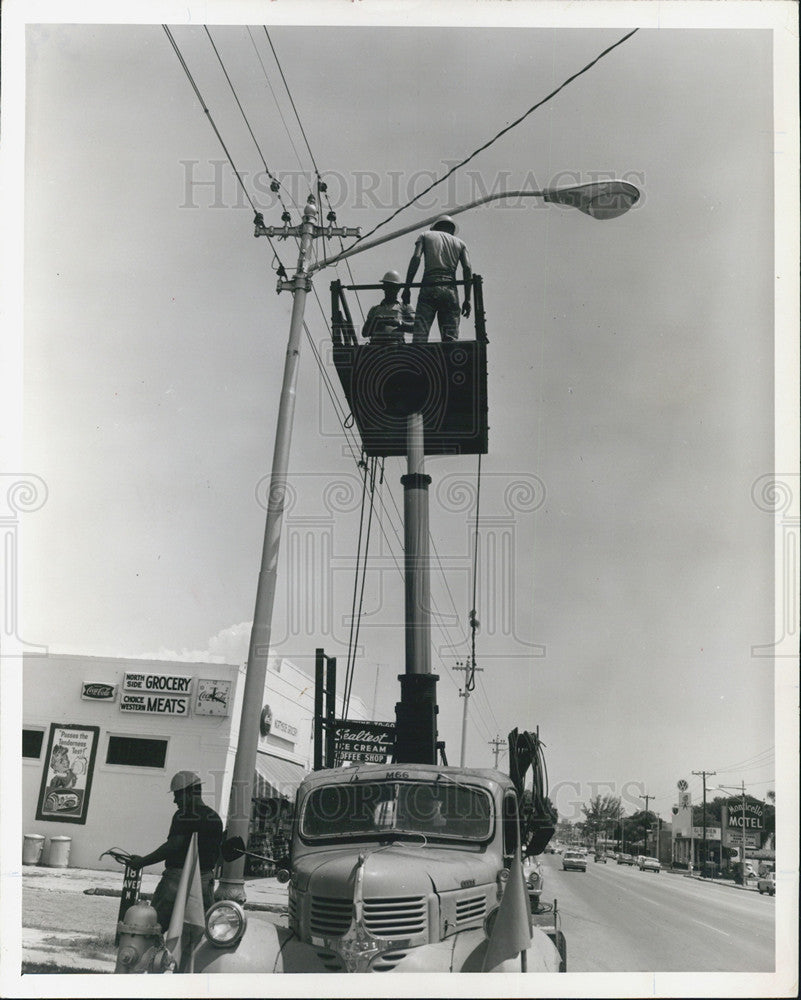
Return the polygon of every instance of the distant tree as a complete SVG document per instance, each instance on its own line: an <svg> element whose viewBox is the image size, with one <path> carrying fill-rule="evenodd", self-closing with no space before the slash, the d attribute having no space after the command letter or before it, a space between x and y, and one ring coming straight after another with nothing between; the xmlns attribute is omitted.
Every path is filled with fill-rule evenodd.
<svg viewBox="0 0 801 1000"><path fill-rule="evenodd" d="M584 804L581 808L585 818L581 825L585 837L596 845L599 837L610 834L618 820L621 808L621 798L611 795L599 795L592 798L588 804Z"/></svg>

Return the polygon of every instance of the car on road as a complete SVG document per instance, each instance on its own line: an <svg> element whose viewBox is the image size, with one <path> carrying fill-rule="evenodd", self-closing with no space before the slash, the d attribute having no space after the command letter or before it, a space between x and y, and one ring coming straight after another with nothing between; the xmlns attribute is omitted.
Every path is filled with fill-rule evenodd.
<svg viewBox="0 0 801 1000"><path fill-rule="evenodd" d="M594 860L597 864L598 862L606 864L607 862L607 858L605 854L598 852L596 852L594 856Z"/></svg>
<svg viewBox="0 0 801 1000"><path fill-rule="evenodd" d="M775 893L775 872L768 872L757 880L757 888L760 894L766 893L772 897Z"/></svg>
<svg viewBox="0 0 801 1000"><path fill-rule="evenodd" d="M529 859L524 866L524 871L531 913L536 913L539 908L541 895L543 890L543 870L541 864L535 859Z"/></svg>
<svg viewBox="0 0 801 1000"><path fill-rule="evenodd" d="M639 861L639 869L642 871L652 871L658 873L661 871L661 864L658 859L651 857L641 857Z"/></svg>
<svg viewBox="0 0 801 1000"><path fill-rule="evenodd" d="M562 864L563 870L574 870L586 872L587 862L586 855L582 852L574 850L566 850L563 855L562 860Z"/></svg>
<svg viewBox="0 0 801 1000"><path fill-rule="evenodd" d="M629 854L625 853L621 853L618 857L617 862L618 865L626 865L633 866L635 862L633 857Z"/></svg>

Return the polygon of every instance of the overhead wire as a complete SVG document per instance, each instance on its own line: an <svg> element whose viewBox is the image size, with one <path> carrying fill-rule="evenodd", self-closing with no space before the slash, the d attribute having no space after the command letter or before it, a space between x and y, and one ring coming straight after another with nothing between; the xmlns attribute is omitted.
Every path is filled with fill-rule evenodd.
<svg viewBox="0 0 801 1000"><path fill-rule="evenodd" d="M259 213L245 185L239 170L238 170L209 109L168 25L164 24L162 26L196 96L227 158L242 191L256 216ZM271 239L268 236L268 241L273 254L273 259L278 265L277 270L279 274L286 274L285 269Z"/></svg>
<svg viewBox="0 0 801 1000"><path fill-rule="evenodd" d="M569 77L563 83L544 98L533 105L525 112L507 126L500 130L496 135L480 146L421 191L368 232L358 238L351 246L355 245L372 235L398 215L443 182L493 144L504 135L521 123L536 110L552 99L571 83L594 66L602 59L633 36L639 29L635 28L603 51L580 70Z"/></svg>

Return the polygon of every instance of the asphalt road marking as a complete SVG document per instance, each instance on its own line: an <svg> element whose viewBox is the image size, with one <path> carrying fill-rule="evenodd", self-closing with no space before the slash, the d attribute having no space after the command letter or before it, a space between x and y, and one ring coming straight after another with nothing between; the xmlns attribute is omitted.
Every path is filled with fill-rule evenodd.
<svg viewBox="0 0 801 1000"><path fill-rule="evenodd" d="M715 926L696 919L692 917L693 922L713 930L720 934L729 937L732 936L726 932Z"/></svg>

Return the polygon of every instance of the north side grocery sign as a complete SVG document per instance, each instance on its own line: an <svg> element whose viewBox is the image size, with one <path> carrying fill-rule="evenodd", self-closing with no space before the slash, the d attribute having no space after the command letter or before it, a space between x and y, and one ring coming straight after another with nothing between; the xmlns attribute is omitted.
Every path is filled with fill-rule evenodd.
<svg viewBox="0 0 801 1000"><path fill-rule="evenodd" d="M120 709L125 712L180 716L189 716L189 697L192 688L193 678L189 676L132 672L126 672L124 676L123 691L121 695Z"/></svg>

